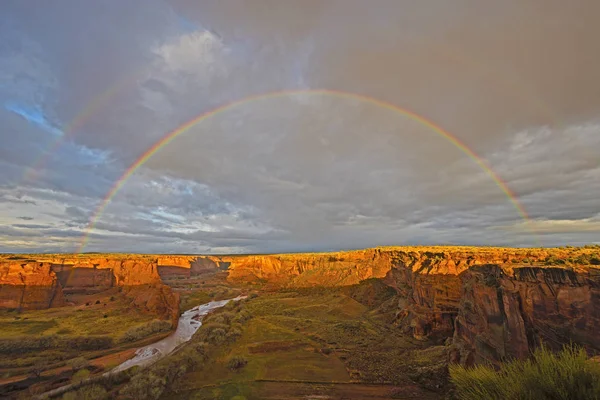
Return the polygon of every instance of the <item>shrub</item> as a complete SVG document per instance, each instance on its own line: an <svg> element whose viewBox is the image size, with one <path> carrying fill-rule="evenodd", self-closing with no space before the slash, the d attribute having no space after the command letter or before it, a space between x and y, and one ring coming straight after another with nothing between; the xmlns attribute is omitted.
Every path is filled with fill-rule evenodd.
<svg viewBox="0 0 600 400"><path fill-rule="evenodd" d="M231 323L235 316L233 313L229 312L222 312L220 313L215 315L211 318L208 320L212 323L218 323L227 325Z"/></svg>
<svg viewBox="0 0 600 400"><path fill-rule="evenodd" d="M163 320L154 320L150 322L139 326L133 327L126 331L123 335L119 340L122 342L130 342L139 340L147 337L154 334L163 332L167 332L171 330L172 326L171 322Z"/></svg>
<svg viewBox="0 0 600 400"><path fill-rule="evenodd" d="M549 399L563 400L594 399L600 398L600 364L589 360L584 350L573 346L567 346L560 353L555 354L543 347L535 351L531 359L514 361L504 364L499 371L494 370L491 366L483 365L467 368L453 364L449 368L451 379L457 390L457 398L464 400L487 399L526 400Z"/></svg>
<svg viewBox="0 0 600 400"><path fill-rule="evenodd" d="M227 367L231 370L237 370L242 368L247 364L247 360L244 357L240 356L235 356L231 358L230 358L227 363Z"/></svg>
<svg viewBox="0 0 600 400"><path fill-rule="evenodd" d="M0 339L0 354L11 354L52 349L69 348L73 350L96 350L107 349L113 346L113 338L106 336L70 336L59 337L55 335L32 337L13 339Z"/></svg>
<svg viewBox="0 0 600 400"><path fill-rule="evenodd" d="M62 396L62 400L103 400L108 399L108 394L104 387L97 385L88 385L90 386L85 386L76 391L71 391L66 393Z"/></svg>
<svg viewBox="0 0 600 400"><path fill-rule="evenodd" d="M226 338L228 342L235 342L242 334L241 330L236 327L232 327L229 331L226 336Z"/></svg>
<svg viewBox="0 0 600 400"><path fill-rule="evenodd" d="M243 310L239 312L234 320L238 322L243 324L244 323L252 318L252 316L248 311L244 310Z"/></svg>
<svg viewBox="0 0 600 400"><path fill-rule="evenodd" d="M83 357L77 357L70 361L70 365L73 371L77 371L84 368L88 367L89 363L88 360Z"/></svg>
<svg viewBox="0 0 600 400"><path fill-rule="evenodd" d="M72 382L74 383L78 383L83 381L89 377L90 375L90 371L86 369L81 369L74 374L73 374L72 378Z"/></svg>
<svg viewBox="0 0 600 400"><path fill-rule="evenodd" d="M131 380L119 393L126 398L139 399L158 399L165 389L166 384L166 380L164 377L160 377L151 372L145 371L134 376Z"/></svg>
<svg viewBox="0 0 600 400"><path fill-rule="evenodd" d="M215 344L222 343L226 339L226 335L229 328L227 325L218 323L209 323L204 325L199 333L200 339L207 342L211 344Z"/></svg>
<svg viewBox="0 0 600 400"><path fill-rule="evenodd" d="M205 361L208 357L209 345L206 343L202 342L200 343L199 343L194 347L197 354L198 354L199 358L201 361Z"/></svg>

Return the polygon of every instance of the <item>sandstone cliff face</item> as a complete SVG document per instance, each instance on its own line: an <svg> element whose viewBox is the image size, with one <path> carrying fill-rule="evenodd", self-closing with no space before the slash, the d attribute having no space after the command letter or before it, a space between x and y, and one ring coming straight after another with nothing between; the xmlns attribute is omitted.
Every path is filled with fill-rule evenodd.
<svg viewBox="0 0 600 400"><path fill-rule="evenodd" d="M157 266L179 267L186 268L190 268L191 264L199 258L198 256L191 256L169 255L161 255L157 256Z"/></svg>
<svg viewBox="0 0 600 400"><path fill-rule="evenodd" d="M494 362L509 358L522 358L542 342L547 346L558 348L572 341L585 346L592 351L600 351L600 269L590 268L576 270L554 267L516 267L512 269L492 265L471 269L461 275L462 290L453 340L454 347L453 361L469 364L484 362Z"/></svg>
<svg viewBox="0 0 600 400"><path fill-rule="evenodd" d="M130 286L125 289L126 295L132 299L132 305L142 312L158 316L161 319L169 319L176 327L179 316L179 294L175 292L168 286L160 284L152 285Z"/></svg>
<svg viewBox="0 0 600 400"><path fill-rule="evenodd" d="M399 310L396 322L401 329L417 338L426 338L444 340L454 333L454 320L458 313L462 282L458 275L474 266L492 263L502 264L520 262L524 260L538 261L547 258L547 252L536 252L528 250L484 248L478 249L457 247L449 250L421 249L417 248L410 251L393 251L396 261L394 267L389 273L386 280L390 285L396 288L399 294Z"/></svg>
<svg viewBox="0 0 600 400"><path fill-rule="evenodd" d="M42 309L64 305L64 299L61 285L56 275L51 269L51 264L47 263L29 262L2 262L0 265L0 308L19 309L25 310L30 309Z"/></svg>
<svg viewBox="0 0 600 400"><path fill-rule="evenodd" d="M98 285L111 287L112 286L130 286L156 283L160 282L160 277L158 273L158 264L156 258L150 258L143 256L128 256L126 257L74 257L50 258L48 261L52 263L56 271L60 274L70 274L65 281L66 286L84 287Z"/></svg>
<svg viewBox="0 0 600 400"><path fill-rule="evenodd" d="M369 278L384 278L395 262L392 254L375 249L357 251L329 253L286 254L272 255L205 257L216 263L219 268L229 272L228 278L234 281L255 282L266 282L276 286L285 287L330 286L339 286L355 284Z"/></svg>
<svg viewBox="0 0 600 400"><path fill-rule="evenodd" d="M264 282L281 287L352 285L370 277L381 278L398 293L398 311L395 323L404 332L417 338L433 340L442 343L451 339L454 343L453 360L466 363L488 361L493 362L512 357L523 357L542 342L558 347L572 340L584 344L591 349L600 349L600 338L593 333L599 331L600 305L599 286L596 269L590 265L583 267L576 264L583 254L588 256L597 250L570 249L509 249L487 248L386 248L322 254L294 254L253 256L206 257L217 262L229 261L229 279L235 280ZM544 266L550 260L569 260L570 265Z"/></svg>
<svg viewBox="0 0 600 400"><path fill-rule="evenodd" d="M66 257L58 257L39 255L38 259L45 262L6 261L0 264L0 308L31 309L42 309L65 305L63 289L68 293L81 291L86 293L103 291L116 286L124 287L127 295L132 298L132 304L143 312L147 312L176 321L178 313L179 298L169 287L161 284L156 258L144 256L134 257L129 256L101 257L78 256Z"/></svg>

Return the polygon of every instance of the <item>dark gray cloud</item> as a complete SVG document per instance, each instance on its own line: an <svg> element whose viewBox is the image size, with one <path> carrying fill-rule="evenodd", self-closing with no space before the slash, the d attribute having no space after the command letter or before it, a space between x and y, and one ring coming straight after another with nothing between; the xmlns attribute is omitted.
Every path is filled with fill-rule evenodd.
<svg viewBox="0 0 600 400"><path fill-rule="evenodd" d="M91 217L96 221L85 250L157 252L243 252L323 250L401 244L559 245L598 241L600 170L597 151L600 147L600 28L594 19L600 14L598 1L512 0L494 3L473 1L327 0L117 1L60 1L4 2L0 22L0 238L0 251L72 251L78 248ZM157 152L123 184L105 208L98 208L125 171L158 140L190 119L224 104L271 91L322 88L355 93L409 108L452 133L454 140L403 113L368 101L341 95L291 94L240 103L197 123ZM498 183L456 141L462 142L485 161L515 195L532 219L526 223Z"/></svg>

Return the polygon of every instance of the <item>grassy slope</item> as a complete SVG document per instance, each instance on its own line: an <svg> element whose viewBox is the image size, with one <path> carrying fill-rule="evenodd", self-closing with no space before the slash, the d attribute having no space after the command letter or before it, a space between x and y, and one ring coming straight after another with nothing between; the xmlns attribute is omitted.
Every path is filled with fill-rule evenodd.
<svg viewBox="0 0 600 400"><path fill-rule="evenodd" d="M128 304L132 301L116 293L93 296L89 296L86 302L92 303L88 306L84 304L41 310L33 310L20 312L0 310L0 338L47 335L57 334L78 336L93 335L107 335L116 339L131 327L145 323L153 319L151 315L141 314ZM101 304L94 304L99 300ZM111 301L111 296L115 298Z"/></svg>
<svg viewBox="0 0 600 400"><path fill-rule="evenodd" d="M311 290L264 294L245 303L242 308L253 317L242 326L242 335L232 344L222 345L204 367L187 375L183 380L184 384L173 398L192 398L196 399L229 398L240 394L246 398L269 398L277 391L277 398L295 398L303 394L318 393L339 396L344 392L363 391L364 396L387 397L394 390L416 393L422 398L435 397L432 393L419 388L415 382L425 378L425 386L434 387L445 379L442 373L436 377L423 378L423 372L437 371L440 360L444 361L443 349L438 347L426 349L427 344L402 336L385 322L379 314L339 290ZM242 356L249 361L239 372L227 369L227 361L233 356ZM379 386L360 385L375 383Z"/></svg>
<svg viewBox="0 0 600 400"><path fill-rule="evenodd" d="M74 337L107 336L113 338L115 343L114 347L102 350L79 351L68 348L61 348L0 355L0 381L16 376L26 376L35 368L60 371L74 358L83 357L89 360L113 354L118 355L128 349L135 348L157 340L169 333L159 333L135 342L120 343L119 340L125 332L134 327L144 325L153 320L154 316L142 313L130 305L131 300L114 290L93 295L76 295L71 298L77 305L49 309L18 312L14 311L0 310L0 339L31 339L54 335L61 337ZM99 363L106 368L114 366L119 360L115 360Z"/></svg>

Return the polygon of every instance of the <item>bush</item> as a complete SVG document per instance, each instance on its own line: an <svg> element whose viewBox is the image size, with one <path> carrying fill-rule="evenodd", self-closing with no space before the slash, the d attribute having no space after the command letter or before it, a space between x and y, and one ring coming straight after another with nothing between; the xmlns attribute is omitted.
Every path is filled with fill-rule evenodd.
<svg viewBox="0 0 600 400"><path fill-rule="evenodd" d="M571 400L600 399L600 364L589 360L584 350L573 346L567 346L560 353L555 354L543 347L535 351L531 359L514 361L504 364L499 371L494 370L491 366L481 365L470 368L466 368L459 365L451 365L449 368L451 379L456 387L458 398L464 400L486 399L511 400L535 400L542 399Z"/></svg>
<svg viewBox="0 0 600 400"><path fill-rule="evenodd" d="M237 316L236 318L238 322L243 324L244 323L251 319L252 319L252 314L246 310L242 310Z"/></svg>
<svg viewBox="0 0 600 400"><path fill-rule="evenodd" d="M66 336L60 337L53 334L48 336L32 337L13 339L0 339L0 354L11 354L35 351L41 351L51 349L59 349L68 348L74 350L99 350L111 348L114 344L113 339L108 336Z"/></svg>
<svg viewBox="0 0 600 400"><path fill-rule="evenodd" d="M226 325L230 324L233 319L234 319L235 315L230 312L222 312L220 313L215 315L210 318L209 318L207 322L216 323L218 323Z"/></svg>
<svg viewBox="0 0 600 400"><path fill-rule="evenodd" d="M73 371L77 371L84 368L88 367L89 363L88 360L83 357L77 357L70 361L70 365Z"/></svg>
<svg viewBox="0 0 600 400"><path fill-rule="evenodd" d="M79 383L87 379L90 375L90 371L86 369L81 369L74 374L73 373L72 379L72 383Z"/></svg>
<svg viewBox="0 0 600 400"><path fill-rule="evenodd" d="M171 322L163 320L154 320L149 323L131 328L123 334L123 336L118 340L121 342L130 342L139 340L147 337L154 334L163 332L167 332L171 330L172 326Z"/></svg>
<svg viewBox="0 0 600 400"><path fill-rule="evenodd" d="M199 357L200 361L204 361L208 359L209 353L209 346L207 343L201 342L194 346L195 350Z"/></svg>
<svg viewBox="0 0 600 400"><path fill-rule="evenodd" d="M158 399L164 391L166 386L166 380L164 377L160 377L151 372L143 371L143 372L134 376L131 380L119 393L126 398L139 399Z"/></svg>
<svg viewBox="0 0 600 400"><path fill-rule="evenodd" d="M62 396L62 400L103 400L108 399L108 394L104 387L97 385L88 385L90 386L85 386L76 391L71 391L66 393Z"/></svg>
<svg viewBox="0 0 600 400"><path fill-rule="evenodd" d="M229 330L229 326L224 324L216 323L209 323L202 326L202 328L199 333L200 340L207 342L211 344L218 344L224 342L226 338L227 331Z"/></svg>
<svg viewBox="0 0 600 400"><path fill-rule="evenodd" d="M235 356L231 358L230 358L227 363L227 367L231 370L237 370L242 368L247 364L247 360L244 357L240 356Z"/></svg>

